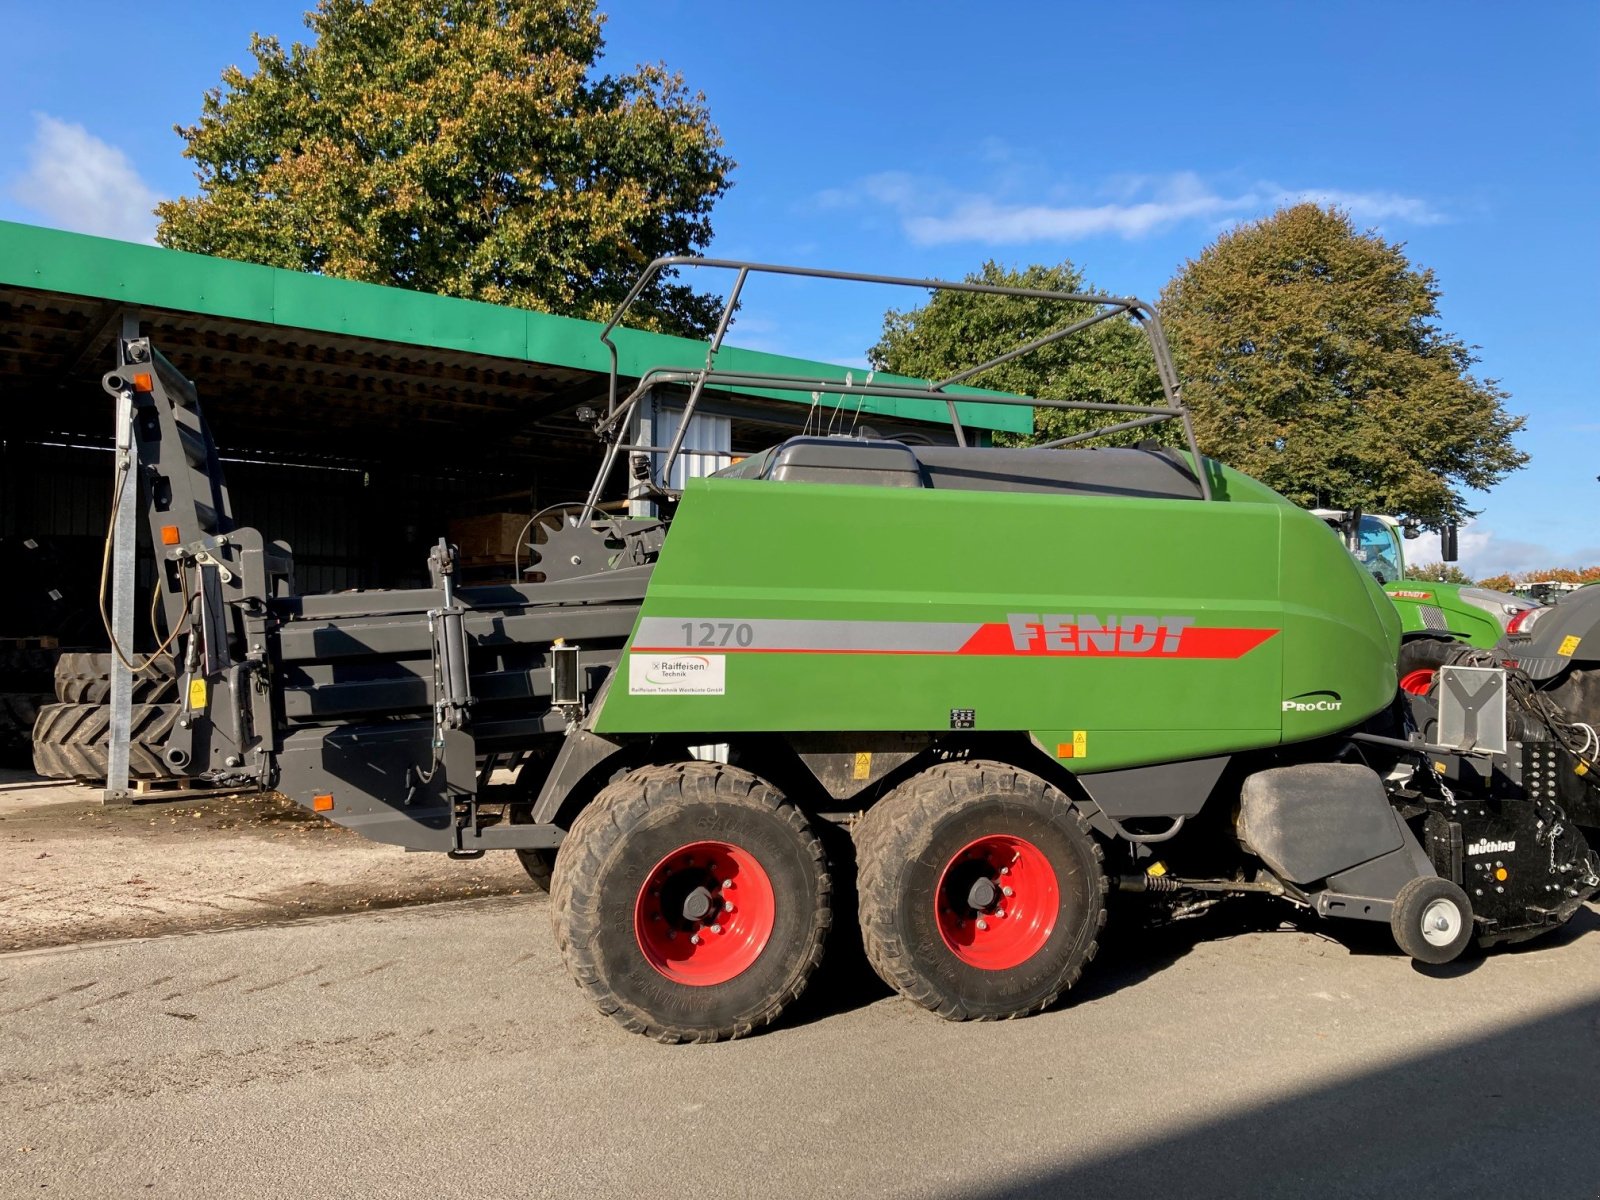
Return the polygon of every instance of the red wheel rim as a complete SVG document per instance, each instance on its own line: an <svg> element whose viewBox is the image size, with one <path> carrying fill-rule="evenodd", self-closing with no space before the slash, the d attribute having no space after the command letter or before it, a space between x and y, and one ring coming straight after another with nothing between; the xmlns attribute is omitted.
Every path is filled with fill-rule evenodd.
<svg viewBox="0 0 1600 1200"><path fill-rule="evenodd" d="M1435 673L1434 669L1417 669L1408 673L1400 679L1399 686L1401 690L1411 695L1424 696L1430 692L1434 683Z"/></svg>
<svg viewBox="0 0 1600 1200"><path fill-rule="evenodd" d="M945 944L960 961L983 970L1003 970L1019 966L1041 950L1052 933L1059 910L1060 891L1055 871L1045 854L1028 840L1008 835L988 835L964 846L944 867L934 898L936 921Z"/></svg>
<svg viewBox="0 0 1600 1200"><path fill-rule="evenodd" d="M774 891L766 872L752 855L737 846L721 841L700 841L680 847L656 863L638 894L635 909L635 933L640 950L656 971L669 980L690 986L710 986L730 981L751 966L761 954L772 933L775 916Z"/></svg>

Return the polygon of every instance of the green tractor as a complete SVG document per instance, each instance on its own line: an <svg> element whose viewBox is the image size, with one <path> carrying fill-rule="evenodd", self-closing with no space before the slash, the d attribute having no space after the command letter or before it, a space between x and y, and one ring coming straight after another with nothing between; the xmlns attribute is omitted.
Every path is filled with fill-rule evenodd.
<svg viewBox="0 0 1600 1200"><path fill-rule="evenodd" d="M1530 610L1538 606L1538 600L1468 584L1407 579L1404 540L1419 535L1417 527L1392 516L1363 513L1359 510L1319 508L1312 511L1337 531L1352 555L1382 586L1400 614L1404 638L1448 638L1486 649L1494 646ZM1443 562L1456 561L1456 527L1452 524L1440 530Z"/></svg>
<svg viewBox="0 0 1600 1200"><path fill-rule="evenodd" d="M604 413L588 413L602 461L588 496L536 515L531 574L512 585L461 586L450 546L435 548L426 589L296 595L290 548L234 524L194 388L145 340L124 341L105 386L126 403L170 627L183 625L181 708L157 754L172 773L269 787L372 838L463 858L513 849L550 893L554 933L575 982L600 1010L628 1029L668 1042L734 1038L770 1023L807 987L838 926L855 925L881 978L913 1002L952 1020L1017 1018L1057 1002L1095 957L1111 891L1137 894L1180 915L1226 896L1265 895L1319 918L1382 923L1403 952L1426 965L1561 926L1600 888L1600 862L1545 785L1546 764L1587 744L1559 704L1533 701L1510 668L1440 663L1435 694L1413 700L1396 686L1404 624L1393 602L1315 515L1198 451L1155 309L1134 299L690 259L655 262L600 337L606 347L646 282L664 270L719 267L738 272L702 368L668 364L612 386ZM718 368L717 351L747 279L758 274L814 276L1065 302L1059 329L943 380L820 378ZM860 436L798 436L677 489L670 481L698 402L721 389L826 397L847 429L865 397L950 413L948 445ZM1165 391L1162 401L1124 404L1004 397L963 387L991 367L1105 320L1132 319L1147 333ZM1107 424L1035 449L974 446L960 416L964 402L1023 403L1097 414ZM1093 437L1173 421L1185 446L1091 447ZM683 414L668 446L653 442L644 401L672 398Z"/></svg>

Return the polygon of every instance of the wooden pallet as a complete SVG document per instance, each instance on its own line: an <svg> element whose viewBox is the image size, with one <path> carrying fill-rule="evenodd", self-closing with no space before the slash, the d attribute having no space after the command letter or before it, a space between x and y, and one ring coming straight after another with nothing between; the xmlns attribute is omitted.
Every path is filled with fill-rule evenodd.
<svg viewBox="0 0 1600 1200"><path fill-rule="evenodd" d="M134 802L148 802L187 799L203 797L226 797L240 795L256 794L265 790L258 787L242 787L210 784L189 779L155 780L130 780L129 795Z"/></svg>
<svg viewBox="0 0 1600 1200"><path fill-rule="evenodd" d="M13 650L42 649L58 649L60 645L59 637L51 636L37 636L35 637L0 637L0 651Z"/></svg>

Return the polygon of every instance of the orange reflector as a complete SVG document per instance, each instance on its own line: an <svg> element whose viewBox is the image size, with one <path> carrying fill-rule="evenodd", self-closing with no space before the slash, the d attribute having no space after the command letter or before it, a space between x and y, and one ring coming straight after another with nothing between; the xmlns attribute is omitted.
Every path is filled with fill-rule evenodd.
<svg viewBox="0 0 1600 1200"><path fill-rule="evenodd" d="M174 525L163 525L160 530L162 544L168 546L178 545L180 541L179 528Z"/></svg>
<svg viewBox="0 0 1600 1200"><path fill-rule="evenodd" d="M1502 867L1495 870L1495 877L1497 881L1505 881L1508 877L1508 871Z"/></svg>
<svg viewBox="0 0 1600 1200"><path fill-rule="evenodd" d="M133 377L133 382L135 390L142 393L150 393L153 389L153 379L151 373L136 373Z"/></svg>
<svg viewBox="0 0 1600 1200"><path fill-rule="evenodd" d="M314 795L313 802L313 810L317 812L324 812L334 809L334 800L331 794Z"/></svg>
<svg viewBox="0 0 1600 1200"><path fill-rule="evenodd" d="M1071 758L1075 756L1075 748L1072 742L1058 744L1056 753L1058 758Z"/></svg>

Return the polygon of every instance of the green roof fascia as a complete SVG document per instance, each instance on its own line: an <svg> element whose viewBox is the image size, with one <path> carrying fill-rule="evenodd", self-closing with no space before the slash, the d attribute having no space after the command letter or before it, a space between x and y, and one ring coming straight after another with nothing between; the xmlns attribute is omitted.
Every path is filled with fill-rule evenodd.
<svg viewBox="0 0 1600 1200"><path fill-rule="evenodd" d="M600 324L586 320L271 267L0 220L0 284L248 322L486 355L604 373L610 369L609 355L599 339ZM621 375L638 377L651 368L696 369L704 364L706 345L702 341L630 329L615 331ZM864 370L724 345L715 363L719 369L843 380L848 375L864 380ZM962 423L977 429L1031 432L1033 415L1028 405L968 401L957 403ZM949 420L944 399L860 398L859 411L934 422ZM743 393L806 403L809 397L768 389L741 389ZM824 397L821 403L857 409L855 397ZM959 396L996 395L976 388L951 388ZM885 374L874 377L880 382L923 383Z"/></svg>

